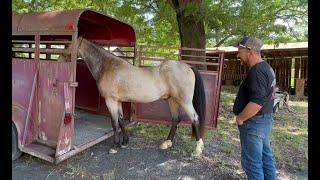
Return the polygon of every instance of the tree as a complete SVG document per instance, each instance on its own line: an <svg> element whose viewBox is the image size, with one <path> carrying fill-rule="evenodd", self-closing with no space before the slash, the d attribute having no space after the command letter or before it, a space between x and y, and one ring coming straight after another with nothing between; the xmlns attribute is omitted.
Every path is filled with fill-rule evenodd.
<svg viewBox="0 0 320 180"><path fill-rule="evenodd" d="M207 0L206 10L207 14L205 22L206 22L206 26L207 46L214 46L229 45L234 44L244 36L253 35L258 37L266 43L273 43L277 44L281 42L300 41L307 41L307 0L232 0L234 1L224 0L217 1Z"/></svg>
<svg viewBox="0 0 320 180"><path fill-rule="evenodd" d="M181 44L182 47L198 48L203 49L205 48L205 33L204 22L202 18L204 13L203 9L203 4L202 0L187 0L189 1L181 0L171 0L169 1L168 1L175 11L179 32Z"/></svg>
<svg viewBox="0 0 320 180"><path fill-rule="evenodd" d="M200 49L205 49L206 42L205 35L205 30L203 17L205 12L204 11L204 5L202 0L171 0L167 2L172 6L172 8L175 10L178 28L180 37L181 47L195 48ZM189 56L183 56L182 59L186 60L205 61L205 58L200 58L205 56L205 51L198 51L182 50L181 55L191 55ZM197 65L198 69L206 69L206 66Z"/></svg>
<svg viewBox="0 0 320 180"><path fill-rule="evenodd" d="M35 0L13 0L13 12L35 12L77 8L91 8L113 16L134 26L136 30L139 44L145 44L168 45L194 47L202 48L207 47L215 47L234 44L244 36L251 35L257 36L266 43L276 43L285 42L306 41L308 36L307 31L307 0L169 0L165 1L155 0L67 0L56 1Z"/></svg>

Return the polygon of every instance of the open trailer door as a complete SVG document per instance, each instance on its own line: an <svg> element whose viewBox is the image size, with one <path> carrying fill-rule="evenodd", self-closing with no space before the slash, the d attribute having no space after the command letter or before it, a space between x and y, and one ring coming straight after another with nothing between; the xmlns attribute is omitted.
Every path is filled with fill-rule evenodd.
<svg viewBox="0 0 320 180"><path fill-rule="evenodd" d="M73 134L74 128L74 104L75 88L78 84L75 82L74 67L74 62L71 61L71 51L67 49L72 45L72 35L55 35L54 33L51 35L40 35L40 54L38 92L38 104L39 114L38 118L39 122L39 134L38 141L51 147L55 150L49 155L56 157L68 152L72 147ZM66 54L67 56L62 56L62 54Z"/></svg>

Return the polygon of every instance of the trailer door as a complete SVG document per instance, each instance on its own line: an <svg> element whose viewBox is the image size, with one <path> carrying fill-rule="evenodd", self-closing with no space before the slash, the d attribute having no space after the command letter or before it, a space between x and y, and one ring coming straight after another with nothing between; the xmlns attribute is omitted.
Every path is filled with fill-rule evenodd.
<svg viewBox="0 0 320 180"><path fill-rule="evenodd" d="M74 111L74 100L76 83L74 81L74 62L71 62L70 53L67 48L71 43L72 36L40 36L40 55L39 78L39 99L38 103L39 111L39 141L50 146L56 147L55 157L56 157L70 150L72 145L74 126L74 119L73 115ZM66 54L65 58L61 58L62 53Z"/></svg>

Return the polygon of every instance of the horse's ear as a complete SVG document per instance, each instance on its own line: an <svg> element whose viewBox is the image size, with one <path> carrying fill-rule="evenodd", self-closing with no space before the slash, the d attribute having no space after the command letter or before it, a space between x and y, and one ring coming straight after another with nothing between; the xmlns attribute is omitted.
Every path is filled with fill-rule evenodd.
<svg viewBox="0 0 320 180"><path fill-rule="evenodd" d="M81 35L77 37L79 38L77 39L79 43L83 38L83 36Z"/></svg>
<svg viewBox="0 0 320 180"><path fill-rule="evenodd" d="M84 39L83 36L78 36L78 38L76 44L77 49L79 49L83 39Z"/></svg>

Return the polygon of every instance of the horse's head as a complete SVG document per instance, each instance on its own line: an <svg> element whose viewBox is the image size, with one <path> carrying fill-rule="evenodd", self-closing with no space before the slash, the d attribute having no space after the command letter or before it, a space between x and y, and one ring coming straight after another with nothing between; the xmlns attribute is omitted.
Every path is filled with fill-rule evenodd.
<svg viewBox="0 0 320 180"><path fill-rule="evenodd" d="M58 61L71 61L71 54L65 53L61 53L63 54L59 54L61 55L59 56Z"/></svg>
<svg viewBox="0 0 320 180"><path fill-rule="evenodd" d="M60 62L64 62L62 61L67 62L71 61L71 46L67 46L65 50L67 51L65 51L60 54L58 59L56 59Z"/></svg>

